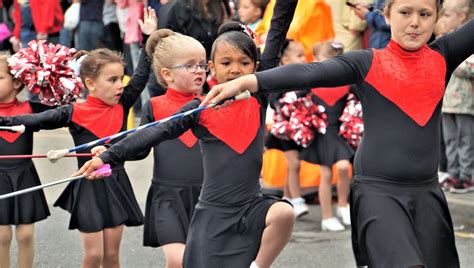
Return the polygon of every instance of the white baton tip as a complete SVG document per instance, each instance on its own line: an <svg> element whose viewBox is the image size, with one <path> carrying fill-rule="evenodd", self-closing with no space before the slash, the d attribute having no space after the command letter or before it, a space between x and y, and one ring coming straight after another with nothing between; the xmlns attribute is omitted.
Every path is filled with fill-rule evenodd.
<svg viewBox="0 0 474 268"><path fill-rule="evenodd" d="M67 149L63 149L61 150L52 150L47 153L47 158L51 160L56 160L62 157L68 153L69 153L69 150Z"/></svg>
<svg viewBox="0 0 474 268"><path fill-rule="evenodd" d="M23 125L19 125L17 126L13 126L12 125L11 130L15 132L24 133L25 131L25 126Z"/></svg>
<svg viewBox="0 0 474 268"><path fill-rule="evenodd" d="M247 90L243 92L234 97L235 100L239 100L248 99L250 98L251 94L248 90Z"/></svg>

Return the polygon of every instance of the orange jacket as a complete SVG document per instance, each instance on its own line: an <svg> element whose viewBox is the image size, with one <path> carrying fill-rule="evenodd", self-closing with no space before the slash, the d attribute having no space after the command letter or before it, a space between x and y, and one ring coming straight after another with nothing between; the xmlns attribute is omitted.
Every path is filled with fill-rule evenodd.
<svg viewBox="0 0 474 268"><path fill-rule="evenodd" d="M37 33L44 33L49 34L58 33L63 27L63 11L60 4L60 0L30 0L30 5L33 21L34 26ZM18 0L14 0L14 11L13 16L15 25L13 33L16 38L20 40L21 22L21 8L18 2Z"/></svg>
<svg viewBox="0 0 474 268"><path fill-rule="evenodd" d="M305 51L305 55L308 62L313 61L312 48L316 43L335 38L332 15L330 6L323 0L306 0L304 1L299 1L296 8L294 17L287 35L288 38L296 40L303 44ZM273 9L275 5L275 0L270 0L265 12L262 20L256 29L257 36L261 36L269 31L271 19L273 13Z"/></svg>

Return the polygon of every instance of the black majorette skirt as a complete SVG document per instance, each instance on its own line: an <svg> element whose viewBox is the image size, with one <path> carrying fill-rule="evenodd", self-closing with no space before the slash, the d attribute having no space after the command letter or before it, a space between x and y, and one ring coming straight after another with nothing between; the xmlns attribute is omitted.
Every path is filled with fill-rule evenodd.
<svg viewBox="0 0 474 268"><path fill-rule="evenodd" d="M152 183L147 195L144 230L143 245L151 247L158 247L172 243L185 243L191 219L194 212L194 208L198 200L201 188L201 186L189 185L191 186L169 186L157 183Z"/></svg>
<svg viewBox="0 0 474 268"><path fill-rule="evenodd" d="M301 150L300 153L300 159L314 164L322 165L330 167L340 160L346 160L350 161L354 155L354 151L350 145L338 134L338 128L334 128L328 127L325 134L316 134L315 139L308 147Z"/></svg>
<svg viewBox="0 0 474 268"><path fill-rule="evenodd" d="M248 268L255 259L259 249L262 235L265 227L265 223L266 215L271 205L277 202L286 202L275 197L267 196L259 193L254 198L243 204L235 205L227 205L205 202L201 200L197 203L188 234L183 261L183 268L225 267L228 268Z"/></svg>
<svg viewBox="0 0 474 268"><path fill-rule="evenodd" d="M303 148L294 142L295 141L290 140L286 140L280 139L269 133L267 137L267 139L265 145L267 149L276 149L284 152L292 150L297 150L299 151Z"/></svg>
<svg viewBox="0 0 474 268"><path fill-rule="evenodd" d="M68 184L65 189L54 204L70 212L71 216L69 225L69 229L77 229L82 232L97 232L109 228L117 227L121 225L132 226L138 226L143 224L143 215L138 204L128 177L123 168L116 169L114 168L111 176L98 180L92 180L82 179L74 181Z"/></svg>
<svg viewBox="0 0 474 268"><path fill-rule="evenodd" d="M377 182L377 178L371 177L362 177L357 175L351 185L350 194L350 202L352 229L352 242L356 261L358 266L379 267L410 267L420 265L429 268L456 268L460 267L455 241L452 222L445 196L438 182L437 178L414 184L400 184L385 182Z"/></svg>
<svg viewBox="0 0 474 268"><path fill-rule="evenodd" d="M0 225L10 225L31 224L46 219L50 214L43 190L39 190L13 197L6 199L0 200ZM1 195L36 186L41 184L37 171L32 163L28 163L27 165L7 170L0 170L0 195Z"/></svg>

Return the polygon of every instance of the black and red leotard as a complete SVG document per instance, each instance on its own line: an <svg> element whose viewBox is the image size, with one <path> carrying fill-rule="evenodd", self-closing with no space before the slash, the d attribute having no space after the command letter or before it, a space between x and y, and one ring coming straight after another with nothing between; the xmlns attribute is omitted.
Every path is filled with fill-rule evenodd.
<svg viewBox="0 0 474 268"><path fill-rule="evenodd" d="M458 30L440 38L416 51L406 51L392 40L385 50L366 50L351 52L327 61L307 64L285 66L256 74L260 93L275 92L290 87L304 89L319 87L331 87L354 84L358 87L356 93L362 103L364 120L364 136L356 153L354 165L355 179L351 189L351 210L353 226L353 243L357 264L381 267L424 265L428 267L459 267L451 219L445 198L437 180L437 170L439 159L441 104L446 84L453 71L461 62L474 53L474 21L471 20Z"/></svg>

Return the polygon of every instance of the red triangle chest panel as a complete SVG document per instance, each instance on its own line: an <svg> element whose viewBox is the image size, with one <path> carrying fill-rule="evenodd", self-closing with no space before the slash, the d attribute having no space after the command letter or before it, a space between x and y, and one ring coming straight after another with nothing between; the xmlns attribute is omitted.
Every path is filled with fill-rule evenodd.
<svg viewBox="0 0 474 268"><path fill-rule="evenodd" d="M25 114L32 114L32 110L30 105L29 102L19 102L16 100L11 103L8 103L0 104L0 116L13 116ZM9 143L13 143L23 134L18 132L0 131L0 138L1 138L5 140Z"/></svg>
<svg viewBox="0 0 474 268"><path fill-rule="evenodd" d="M118 104L112 106L102 103L98 103L97 99L90 101L91 97L89 95L87 101L83 103L74 103L73 106L72 122L86 129L99 138L103 138L118 133L122 128L124 116L124 113L122 105Z"/></svg>
<svg viewBox="0 0 474 268"><path fill-rule="evenodd" d="M217 110L209 109L204 110L201 114L200 120L200 124L207 128L207 130L236 152L242 155L255 138L258 132L260 125L260 105L255 97L251 97L250 99L244 100L236 101L229 106L225 108Z"/></svg>
<svg viewBox="0 0 474 268"><path fill-rule="evenodd" d="M425 126L432 116L434 111L444 95L446 68L446 64L442 55L426 46L415 52L408 52L403 50L395 43L391 41L387 48L382 50L374 50L373 61L369 72L366 78L366 82L372 86L382 95L393 103L420 126Z"/></svg>
<svg viewBox="0 0 474 268"><path fill-rule="evenodd" d="M350 86L342 86L344 87L328 88L315 88L311 90L313 94L314 94L319 98L325 102L328 106L333 106L333 105L347 94L348 94Z"/></svg>
<svg viewBox="0 0 474 268"><path fill-rule="evenodd" d="M166 94L161 96L155 97L151 99L153 114L155 121L168 117L174 114L183 106L187 103L195 98L195 95L183 96L178 98L172 97L180 93L174 92L173 94L169 88ZM194 146L198 139L194 135L191 130L188 130L179 137L179 140L185 144L189 148Z"/></svg>

